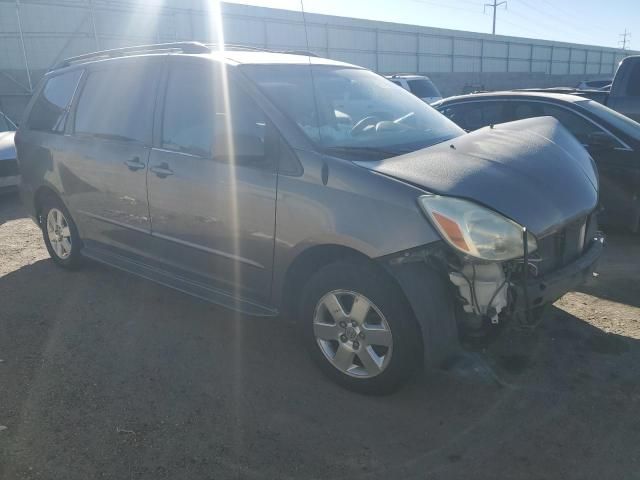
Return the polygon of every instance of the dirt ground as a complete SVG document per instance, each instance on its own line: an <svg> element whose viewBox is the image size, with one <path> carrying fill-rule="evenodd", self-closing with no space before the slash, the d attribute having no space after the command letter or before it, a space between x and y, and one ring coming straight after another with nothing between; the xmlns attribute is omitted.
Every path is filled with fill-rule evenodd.
<svg viewBox="0 0 640 480"><path fill-rule="evenodd" d="M92 263L74 274L57 269L49 259L38 229L24 214L15 196L0 198L0 480L31 479L330 479L640 479L640 236L611 233L596 282L559 300L535 331L507 330L489 349L469 355L469 368L423 375L392 397L366 397L347 392L327 381L309 361L293 327L285 322L244 317L143 280Z"/></svg>

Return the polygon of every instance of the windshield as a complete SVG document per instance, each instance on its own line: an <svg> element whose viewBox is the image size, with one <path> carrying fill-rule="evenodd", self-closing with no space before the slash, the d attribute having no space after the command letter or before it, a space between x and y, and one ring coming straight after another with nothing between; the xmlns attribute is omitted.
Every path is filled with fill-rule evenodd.
<svg viewBox="0 0 640 480"><path fill-rule="evenodd" d="M9 123L6 119L3 114L0 113L0 132L11 131L15 130L15 128L11 125Z"/></svg>
<svg viewBox="0 0 640 480"><path fill-rule="evenodd" d="M243 70L264 91L266 95L300 127L310 139L321 147L332 149L362 149L386 151L398 153L415 150L461 135L465 132L438 112L404 89L398 88L386 79L368 70L331 66L289 65L244 65Z"/></svg>
<svg viewBox="0 0 640 480"><path fill-rule="evenodd" d="M426 79L418 79L414 80L408 80L407 82L412 93L418 97L422 98L426 98L441 97L440 93L435 86L430 80Z"/></svg>
<svg viewBox="0 0 640 480"><path fill-rule="evenodd" d="M603 119L632 138L640 140L640 124L632 119L593 100L585 100L585 101L576 102L579 106Z"/></svg>

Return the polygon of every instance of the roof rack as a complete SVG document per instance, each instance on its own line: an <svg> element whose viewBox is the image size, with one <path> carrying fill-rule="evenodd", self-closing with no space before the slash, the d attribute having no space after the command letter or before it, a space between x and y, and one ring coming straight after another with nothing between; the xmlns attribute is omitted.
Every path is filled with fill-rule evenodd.
<svg viewBox="0 0 640 480"><path fill-rule="evenodd" d="M198 54L215 52L219 48L218 44L210 43L206 44L198 42L193 41L189 42L177 42L135 46L99 51L68 58L63 60L52 67L51 70L55 70L76 64L101 59L122 57L126 56L151 52L170 52L177 51L188 54ZM313 56L318 56L312 52L295 50L276 50L244 45L234 44L224 44L224 50L265 52Z"/></svg>
<svg viewBox="0 0 640 480"><path fill-rule="evenodd" d="M210 53L211 49L203 43L197 42L174 42L172 43L165 43L150 45L144 45L120 48L101 51L89 53L65 59L54 66L51 70L63 68L75 64L103 58L113 58L136 54L150 52L173 51L180 51L184 53L196 54L203 53Z"/></svg>
<svg viewBox="0 0 640 480"><path fill-rule="evenodd" d="M242 51L247 51L264 52L275 53L310 56L313 57L318 57L318 55L312 52L304 50L284 50L272 49L260 47L246 45L236 44L224 44L225 50ZM219 45L215 43L207 43L205 45L215 51L219 49Z"/></svg>

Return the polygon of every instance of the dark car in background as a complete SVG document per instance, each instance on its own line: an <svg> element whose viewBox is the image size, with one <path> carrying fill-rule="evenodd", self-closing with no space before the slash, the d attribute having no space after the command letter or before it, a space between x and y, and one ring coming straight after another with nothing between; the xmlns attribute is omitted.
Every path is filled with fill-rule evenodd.
<svg viewBox="0 0 640 480"><path fill-rule="evenodd" d="M457 350L458 332L476 331L509 318L520 317L562 296L590 276L602 251L603 238L597 231L598 180L589 155L562 125L552 118L528 120L469 134L411 94L365 68L326 59L235 47L221 53L197 42L129 48L81 56L63 62L46 75L27 108L16 141L23 180L20 191L27 210L41 228L48 251L57 265L73 269L88 257L247 314L270 317L283 313L300 324L303 341L320 368L338 383L361 392L391 391L426 361L431 366Z"/></svg>
<svg viewBox="0 0 640 480"><path fill-rule="evenodd" d="M20 176L16 158L16 153L14 141L16 126L13 122L4 112L0 111L0 193L14 191L20 183Z"/></svg>
<svg viewBox="0 0 640 480"><path fill-rule="evenodd" d="M595 101L574 95L528 92L494 92L446 98L433 106L468 132L487 126L533 117L552 116L559 120L589 152L597 164L600 178L600 200L604 209L600 216L600 222L637 232L640 227L640 124L621 114ZM552 169L549 174L554 174Z"/></svg>
<svg viewBox="0 0 640 480"><path fill-rule="evenodd" d="M595 100L627 116L636 121L640 121L640 55L632 55L624 58L620 63L610 84L597 88L582 90L574 90L574 94Z"/></svg>

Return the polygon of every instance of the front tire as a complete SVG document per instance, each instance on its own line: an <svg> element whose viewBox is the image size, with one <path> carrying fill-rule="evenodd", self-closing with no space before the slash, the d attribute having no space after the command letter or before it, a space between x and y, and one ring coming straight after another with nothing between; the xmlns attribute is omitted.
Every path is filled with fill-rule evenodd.
<svg viewBox="0 0 640 480"><path fill-rule="evenodd" d="M57 197L50 196L45 199L41 210L42 228L45 245L53 261L58 265L67 269L77 269L81 264L82 258L80 254L81 242L76 225L68 211L62 202Z"/></svg>
<svg viewBox="0 0 640 480"><path fill-rule="evenodd" d="M314 361L329 378L348 389L362 393L385 394L395 391L422 365L422 336L409 304L398 286L375 268L363 262L355 261L330 264L317 272L305 287L302 298L300 314L306 344Z"/></svg>

